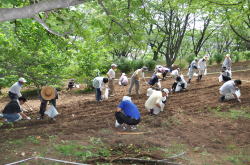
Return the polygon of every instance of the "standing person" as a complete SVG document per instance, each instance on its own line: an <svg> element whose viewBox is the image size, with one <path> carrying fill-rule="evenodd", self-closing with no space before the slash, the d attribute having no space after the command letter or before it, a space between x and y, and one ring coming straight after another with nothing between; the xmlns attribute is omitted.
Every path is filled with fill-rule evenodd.
<svg viewBox="0 0 250 165"><path fill-rule="evenodd" d="M95 87L96 93L96 101L102 101L102 93L101 91L104 87L105 89L105 84L108 83L109 79L108 78L100 77L96 77L95 79L94 77L93 84L94 89Z"/></svg>
<svg viewBox="0 0 250 165"><path fill-rule="evenodd" d="M144 82L147 83L145 79L144 72L147 71L147 67L142 67L144 68L138 69L136 70L131 77L131 81L129 89L129 95L131 95L131 92L134 85L135 85L136 94L138 95L139 94L140 82L140 78L143 78Z"/></svg>
<svg viewBox="0 0 250 165"><path fill-rule="evenodd" d="M189 69L188 74L189 78L188 83L191 83L191 80L194 74L194 70L198 69L197 66L198 58L195 58L191 63L189 66Z"/></svg>
<svg viewBox="0 0 250 165"><path fill-rule="evenodd" d="M107 75L109 80L108 88L109 86L109 96L114 96L115 92L114 84L115 74L115 70L117 67L117 65L116 64L112 64L111 67L112 68L108 71Z"/></svg>
<svg viewBox="0 0 250 165"><path fill-rule="evenodd" d="M239 88L242 83L241 80L231 80L226 82L220 87L220 89L219 90L221 95L223 96L220 97L220 101L225 101L225 100L229 95L229 97L232 96L236 99L237 99L238 102L241 102L240 97L240 96L235 93L240 90L239 89Z"/></svg>
<svg viewBox="0 0 250 165"><path fill-rule="evenodd" d="M3 114L3 119L4 117L7 121L8 122L15 122L20 120L24 118L25 119L29 120L32 119L24 114L20 105L22 105L27 101L26 98L25 98L21 96L21 97L18 98L18 100L12 100L7 104L2 112Z"/></svg>
<svg viewBox="0 0 250 165"><path fill-rule="evenodd" d="M56 99L58 99L58 93L56 89L50 86L45 86L43 87L42 88L40 94L40 102L41 100L39 115L40 113L40 117L37 119L42 119L44 118L44 114L46 110L48 102L54 106L56 109Z"/></svg>
<svg viewBox="0 0 250 165"><path fill-rule="evenodd" d="M117 110L115 114L116 120L115 127L119 127L123 124L126 124L130 126L132 130L136 129L136 125L140 123L141 119L139 110L136 105L132 102L131 97L125 96L124 96L122 100L119 105L118 104ZM126 129L126 127L125 125L123 129Z"/></svg>
<svg viewBox="0 0 250 165"><path fill-rule="evenodd" d="M153 91L151 95L149 97L145 103L145 108L149 111L150 115L156 115L160 113L160 111L163 111L167 100L168 94L169 93L168 89L165 88L161 91Z"/></svg>
<svg viewBox="0 0 250 165"><path fill-rule="evenodd" d="M161 83L160 85L159 79L162 79L163 78L162 73L155 73L157 74L154 73L153 75L148 82L148 83L151 87L152 88L160 89L161 87Z"/></svg>
<svg viewBox="0 0 250 165"><path fill-rule="evenodd" d="M125 73L122 73L122 74L119 80L119 85L123 86L127 86L128 84L128 79Z"/></svg>
<svg viewBox="0 0 250 165"><path fill-rule="evenodd" d="M230 54L227 54L225 57L225 58L223 62L222 67L226 67L226 69L230 72L231 72L232 62L231 57L230 59Z"/></svg>
<svg viewBox="0 0 250 165"><path fill-rule="evenodd" d="M207 68L206 62L208 58L208 56L205 56L199 60L198 63L198 72L199 70L198 75L197 81L200 81L201 80L203 75L204 75Z"/></svg>
<svg viewBox="0 0 250 165"><path fill-rule="evenodd" d="M20 77L22 78L19 78L18 82L14 83L11 87L8 93L9 96L11 100L16 100L20 97L22 96L21 92L20 92L23 85L23 84L27 82L24 78Z"/></svg>

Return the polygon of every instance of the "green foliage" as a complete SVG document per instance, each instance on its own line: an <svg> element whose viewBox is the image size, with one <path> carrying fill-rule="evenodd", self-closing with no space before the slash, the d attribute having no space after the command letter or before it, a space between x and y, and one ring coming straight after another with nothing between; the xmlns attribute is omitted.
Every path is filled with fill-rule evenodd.
<svg viewBox="0 0 250 165"><path fill-rule="evenodd" d="M219 64L223 61L224 56L221 54L215 54L213 57L216 63Z"/></svg>
<svg viewBox="0 0 250 165"><path fill-rule="evenodd" d="M194 55L190 55L186 57L186 60L189 65L194 59L196 57Z"/></svg>
<svg viewBox="0 0 250 165"><path fill-rule="evenodd" d="M236 52L233 57L233 61L235 62L239 62L240 60L241 53L240 52Z"/></svg>
<svg viewBox="0 0 250 165"><path fill-rule="evenodd" d="M245 60L250 60L250 51L245 51L244 53L243 51L243 56Z"/></svg>
<svg viewBox="0 0 250 165"><path fill-rule="evenodd" d="M39 137L33 136L28 136L27 140L33 143L34 144L40 144L40 137L38 136Z"/></svg>
<svg viewBox="0 0 250 165"><path fill-rule="evenodd" d="M156 61L150 60L146 60L145 63L144 63L146 67L148 67L149 72L150 71L153 71L154 70L156 65Z"/></svg>
<svg viewBox="0 0 250 165"><path fill-rule="evenodd" d="M132 71L133 70L132 65L132 64L131 60L130 60L126 58L121 58L119 59L117 65L118 63L118 68L121 72L126 73L128 73Z"/></svg>
<svg viewBox="0 0 250 165"><path fill-rule="evenodd" d="M132 62L132 66L133 70L136 70L142 68L144 65L144 61L141 59L137 60L133 60Z"/></svg>
<svg viewBox="0 0 250 165"><path fill-rule="evenodd" d="M239 109L235 110L237 109L233 109L226 111L221 111L221 108L219 107L215 107L217 108L211 109L209 110L214 113L218 116L220 117L233 119L236 120L240 118L246 118L250 119L250 113L249 108L243 108Z"/></svg>
<svg viewBox="0 0 250 165"><path fill-rule="evenodd" d="M210 57L208 63L208 65L212 65L214 61L214 57Z"/></svg>

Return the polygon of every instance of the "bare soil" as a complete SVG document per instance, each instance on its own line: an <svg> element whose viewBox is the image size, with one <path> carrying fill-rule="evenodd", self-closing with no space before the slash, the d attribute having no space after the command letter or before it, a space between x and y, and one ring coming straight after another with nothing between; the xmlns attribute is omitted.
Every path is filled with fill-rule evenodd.
<svg viewBox="0 0 250 165"><path fill-rule="evenodd" d="M128 87L121 87L116 84L116 96L99 103L95 101L94 93L86 94L77 94L73 91L69 92L63 91L59 98L57 107L60 114L55 122L49 119L37 120L40 102L38 99L33 99L28 102L35 110L27 113L32 117L32 121L23 121L14 124L14 129L9 125L3 125L0 129L1 133L0 140L0 147L9 140L26 138L31 135L46 138L52 135L56 135L62 140L73 140L84 141L88 137L101 137L103 141L111 146L121 143L125 145L133 144L142 147L166 147L174 143L185 144L187 147L187 155L190 160L181 161L187 164L194 164L213 163L218 160L222 159L223 155L229 152L227 146L232 144L238 147L250 148L250 119L246 118L240 118L235 120L216 116L211 110L218 108L222 111L226 112L232 109L238 110L243 109L250 109L250 74L248 70L244 72L237 72L233 73L233 78L245 80L241 86L242 104L235 101L219 102L219 88L222 84L218 82L218 74L210 75L205 76L201 82L196 82L194 78L186 91L178 93L170 94L166 107L158 116L150 116L143 106L147 98L146 93L147 85L142 83L141 94L138 96L133 95L131 100L139 107L142 117L141 122L135 132L143 132L142 134L136 135L127 135L119 134L120 130L114 128L114 124L115 120L114 115L116 108L123 96L127 94ZM13 154L2 146L0 158L2 164L24 158L22 156ZM174 80L169 78L161 83L163 87L170 88ZM211 155L205 160L201 158L199 150L205 151ZM0 108L3 109L4 105L8 102L8 98L1 98ZM237 65L237 68L244 69L246 64L248 68L250 63ZM13 158L7 160L3 159L7 155ZM23 150L27 153L31 149L27 148ZM231 164L229 161L224 164Z"/></svg>

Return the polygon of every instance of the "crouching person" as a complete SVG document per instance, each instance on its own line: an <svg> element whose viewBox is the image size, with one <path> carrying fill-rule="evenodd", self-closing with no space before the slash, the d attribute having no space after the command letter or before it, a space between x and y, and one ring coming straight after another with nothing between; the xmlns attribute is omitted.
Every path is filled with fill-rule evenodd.
<svg viewBox="0 0 250 165"><path fill-rule="evenodd" d="M5 118L7 122L14 122L18 121L22 119L26 119L30 120L31 118L27 116L23 113L20 105L22 105L27 101L26 98L22 97L19 97L18 100L11 100L5 107L2 113L3 113L3 118Z"/></svg>
<svg viewBox="0 0 250 165"><path fill-rule="evenodd" d="M181 76L177 76L176 79L176 80L172 86L172 90L170 91L174 92L178 92L186 89L187 85L187 83L184 78L182 74Z"/></svg>
<svg viewBox="0 0 250 165"><path fill-rule="evenodd" d="M125 73L122 73L121 78L120 76L119 82L118 82L120 86L127 86L128 84L128 79Z"/></svg>
<svg viewBox="0 0 250 165"><path fill-rule="evenodd" d="M239 87L242 83L241 80L231 80L226 82L220 87L219 91L222 96L220 97L220 101L223 101L231 99L237 99L238 102L241 102L240 97L240 92Z"/></svg>
<svg viewBox="0 0 250 165"><path fill-rule="evenodd" d="M132 102L131 97L126 96L125 95L117 108L117 110L115 114L116 120L115 127L119 127L123 125L123 129L127 129L126 125L130 126L131 130L132 130L136 129L136 125L140 123L141 119L140 117L140 113L136 105Z"/></svg>
<svg viewBox="0 0 250 165"><path fill-rule="evenodd" d="M160 113L160 111L163 111L167 100L168 94L169 93L168 89L165 88L161 91L153 91L151 95L149 97L145 103L145 108L149 111L150 115L156 115Z"/></svg>
<svg viewBox="0 0 250 165"><path fill-rule="evenodd" d="M163 77L162 73L155 73L157 74L153 74L153 75L149 81L148 82L148 83L151 87L152 88L160 89L161 88L161 84L159 80L160 79L164 78Z"/></svg>
<svg viewBox="0 0 250 165"><path fill-rule="evenodd" d="M96 101L102 101L102 92L101 92L104 87L105 89L105 84L107 84L109 80L107 79L109 78L100 77L96 77L95 79L94 77L93 84L94 89L95 87L96 93Z"/></svg>
<svg viewBox="0 0 250 165"><path fill-rule="evenodd" d="M43 87L42 88L40 94L40 102L41 100L39 115L40 113L40 118L39 116L38 120L45 118L44 117L47 106L48 102L54 106L56 109L56 99L58 99L58 93L56 89L50 86L45 86Z"/></svg>
<svg viewBox="0 0 250 165"><path fill-rule="evenodd" d="M219 82L226 82L230 80L231 80L231 74L229 70L228 71L226 67L223 67L221 73L219 77Z"/></svg>

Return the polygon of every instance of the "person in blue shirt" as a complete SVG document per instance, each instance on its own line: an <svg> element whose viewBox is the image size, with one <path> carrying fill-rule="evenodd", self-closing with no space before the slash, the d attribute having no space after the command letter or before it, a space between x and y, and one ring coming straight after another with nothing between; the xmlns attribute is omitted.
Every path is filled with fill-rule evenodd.
<svg viewBox="0 0 250 165"><path fill-rule="evenodd" d="M124 96L122 100L119 105L118 104L117 110L115 114L116 120L115 127L120 127L122 125L124 126L123 129L126 129L126 125L129 125L131 128L131 130L137 129L136 128L135 124L136 125L140 123L141 119L139 110L136 105L132 102L131 97L125 96Z"/></svg>
<svg viewBox="0 0 250 165"><path fill-rule="evenodd" d="M160 89L161 87L160 82L159 84L159 79L162 79L163 78L162 73L155 73L157 74L153 74L153 76L151 78L148 82L148 83L152 89L153 88Z"/></svg>

